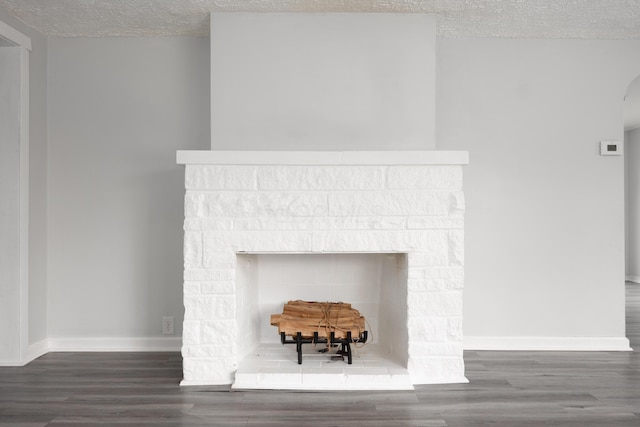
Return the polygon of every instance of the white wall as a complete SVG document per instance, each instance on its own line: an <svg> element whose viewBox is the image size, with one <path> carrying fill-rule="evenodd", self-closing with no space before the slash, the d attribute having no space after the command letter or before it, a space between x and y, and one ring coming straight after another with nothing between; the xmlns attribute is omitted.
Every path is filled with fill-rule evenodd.
<svg viewBox="0 0 640 427"><path fill-rule="evenodd" d="M55 346L73 345L64 339L87 338L157 337L161 335L161 316L175 316L175 337L182 333L182 240L184 168L175 164L177 149L203 149L209 147L209 44L206 38L83 39L50 39L48 112L49 122L49 334Z"/></svg>
<svg viewBox="0 0 640 427"><path fill-rule="evenodd" d="M46 198L47 190L46 175L47 171L46 98L47 40L39 33L13 17L4 7L0 6L0 20L27 36L31 39L32 49L29 55L29 237L29 283L28 344L34 344L46 338L47 332L47 307L46 268L47 264L46 243L46 217L47 213Z"/></svg>
<svg viewBox="0 0 640 427"><path fill-rule="evenodd" d="M479 337L623 337L624 330L623 158L598 156L599 139L622 140L622 97L630 81L640 73L640 41L572 41L443 39L438 41L437 149L470 151L471 163L465 167L466 226L465 335ZM161 315L176 315L176 335L181 333L182 168L174 165L175 150L209 148L208 43L205 39L51 39L49 57L49 333L52 337L159 336Z"/></svg>
<svg viewBox="0 0 640 427"><path fill-rule="evenodd" d="M604 41L439 39L438 98L438 149L470 151L470 164L465 169L466 216L465 329L465 337L624 337L624 223L623 158L598 156L599 140L623 140L622 101L627 86L640 72L640 41Z"/></svg>
<svg viewBox="0 0 640 427"><path fill-rule="evenodd" d="M214 13L211 18L212 102L212 148L221 150L389 150L431 149L435 147L435 17L421 14L311 14L304 13L267 14Z"/></svg>
<svg viewBox="0 0 640 427"><path fill-rule="evenodd" d="M47 338L47 258L47 191L48 187L47 178L47 152L48 148L47 123L47 73L48 41L43 35L16 21L15 26L31 38L32 48L29 54L29 68L30 72L29 91L30 95L29 166L29 344L35 344Z"/></svg>
<svg viewBox="0 0 640 427"><path fill-rule="evenodd" d="M408 310L401 309L408 303L408 255L385 255L381 275L380 313L379 336L378 342L385 346L396 361L402 363L409 359L409 349L407 345L409 338L408 328L404 326L409 324L408 317ZM402 308L393 310L394 307Z"/></svg>
<svg viewBox="0 0 640 427"><path fill-rule="evenodd" d="M20 146L22 142L20 136L21 102L20 90L21 72L21 47L1 47L0 52L0 216L0 362L20 362L22 349L21 336L21 243L21 202L20 180L21 176L21 157Z"/></svg>
<svg viewBox="0 0 640 427"><path fill-rule="evenodd" d="M626 278L635 282L640 282L640 222L638 218L640 218L640 128L625 132L625 161L626 219L626 231L625 235L626 249Z"/></svg>

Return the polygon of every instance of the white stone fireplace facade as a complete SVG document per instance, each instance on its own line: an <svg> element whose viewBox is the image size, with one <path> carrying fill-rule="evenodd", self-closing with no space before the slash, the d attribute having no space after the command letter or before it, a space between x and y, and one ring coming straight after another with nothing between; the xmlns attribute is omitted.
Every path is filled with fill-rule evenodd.
<svg viewBox="0 0 640 427"><path fill-rule="evenodd" d="M206 151L178 153L178 162L185 165L184 282L183 385L210 385L233 384L240 361L259 344L261 327L257 301L238 267L240 254L400 254L405 261L406 295L390 298L406 312L406 354L400 362L408 370L412 384L465 382L462 346L462 328L464 201L462 190L462 165L467 164L467 153L434 151L407 152L293 152Z"/></svg>

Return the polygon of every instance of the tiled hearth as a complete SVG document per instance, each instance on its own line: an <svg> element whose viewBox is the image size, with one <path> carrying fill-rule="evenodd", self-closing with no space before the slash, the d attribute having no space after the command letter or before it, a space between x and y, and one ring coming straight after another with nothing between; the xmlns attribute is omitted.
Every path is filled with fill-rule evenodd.
<svg viewBox="0 0 640 427"><path fill-rule="evenodd" d="M234 384L239 388L352 389L408 388L412 384L465 382L462 350L463 230L464 199L462 191L462 165L468 161L466 152L240 152L178 152L178 162L186 165L184 276L185 319L183 337L184 385ZM393 265L394 275L383 272L371 299L363 302L380 335L368 349L359 350L351 368L327 361L329 357L308 349L302 365L295 364L295 346L273 345L263 332L271 302L261 301L259 295L272 292L261 288L258 268L252 259L264 254L378 254ZM289 365L287 351L293 356Z"/></svg>
<svg viewBox="0 0 640 427"><path fill-rule="evenodd" d="M278 344L262 344L242 360L235 376L233 389L293 389L316 390L409 390L413 389L411 378L405 366L389 357L380 349L370 347L354 348L353 364L349 365L345 361L333 360L328 353L319 353L313 345L303 345L303 364L297 365L297 354L291 347ZM336 354L333 349L331 354Z"/></svg>

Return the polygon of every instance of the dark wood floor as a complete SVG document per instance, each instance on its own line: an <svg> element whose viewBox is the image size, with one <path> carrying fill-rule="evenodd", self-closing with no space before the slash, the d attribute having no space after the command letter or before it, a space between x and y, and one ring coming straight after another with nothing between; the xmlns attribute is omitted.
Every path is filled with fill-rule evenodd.
<svg viewBox="0 0 640 427"><path fill-rule="evenodd" d="M333 392L311 393L270 391L230 392L226 390L200 390L180 388L181 359L178 353L50 353L22 368L0 368L0 426L89 425L93 424L190 426L205 425L232 426L260 425L265 426L482 426L528 426L551 425L574 426L640 426L640 353L618 352L491 352L465 351L466 371L470 384L422 386L411 392ZM636 348L640 349L640 284L627 286L628 298L627 320L629 337Z"/></svg>

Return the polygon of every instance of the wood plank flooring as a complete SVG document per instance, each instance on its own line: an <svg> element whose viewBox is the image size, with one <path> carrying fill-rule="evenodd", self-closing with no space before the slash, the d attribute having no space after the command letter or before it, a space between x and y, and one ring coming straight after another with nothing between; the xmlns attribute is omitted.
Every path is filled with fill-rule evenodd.
<svg viewBox="0 0 640 427"><path fill-rule="evenodd" d="M318 393L267 391L230 392L227 387L200 389L178 387L181 376L181 359L179 353L50 353L22 368L0 368L0 426L158 425L173 426L459 426L532 426L547 425L570 426L640 426L640 352L509 352L467 351L464 356L469 384L419 386L415 391L373 392L322 392ZM627 284L627 314L628 338L640 350L640 285Z"/></svg>

